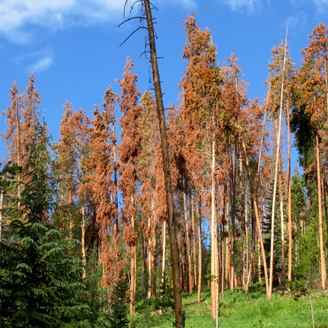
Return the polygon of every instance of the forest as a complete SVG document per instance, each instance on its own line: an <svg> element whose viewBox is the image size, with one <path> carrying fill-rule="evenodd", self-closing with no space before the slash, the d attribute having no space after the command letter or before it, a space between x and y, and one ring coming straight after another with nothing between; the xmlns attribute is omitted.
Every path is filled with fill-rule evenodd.
<svg viewBox="0 0 328 328"><path fill-rule="evenodd" d="M139 20L145 26L152 71L153 90L140 93L133 60L128 56L122 77L113 82L120 84L121 94L115 94L110 84L90 118L83 109L75 110L69 101L64 104L58 139L54 141L41 114L41 97L36 86L36 77L31 74L23 93L15 81L10 90L11 105L1 113L8 126L2 136L7 148L6 158L0 168L0 327L217 327L233 316L234 322L226 321L225 327L264 327L262 316L256 325L247 320L259 313L261 306L282 317L302 312L302 316L278 327L328 327L327 287L328 215L328 28L321 22L310 32L308 45L301 51L302 61L298 68L289 56L287 27L283 42L272 48L264 99L249 99L238 60L233 54L219 65L210 30L198 28L194 13L185 20L186 44L182 46L186 69L179 86L180 94L177 102L164 109L156 50L151 2L143 0ZM300 168L291 169L291 146L298 150ZM280 307L288 302L288 311Z"/></svg>

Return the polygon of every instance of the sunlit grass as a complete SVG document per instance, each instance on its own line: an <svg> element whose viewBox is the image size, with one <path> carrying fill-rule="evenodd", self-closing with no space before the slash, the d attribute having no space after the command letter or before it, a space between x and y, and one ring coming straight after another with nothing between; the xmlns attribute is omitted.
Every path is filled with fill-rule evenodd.
<svg viewBox="0 0 328 328"><path fill-rule="evenodd" d="M274 293L271 302L267 301L265 293L256 288L250 291L247 300L243 291L238 290L233 293L229 291L225 291L224 299L220 296L220 308L219 327L241 328L256 327L277 327L312 328L312 320L309 296L304 296L296 300L288 293L282 294ZM183 294L183 302L186 319L186 328L208 328L215 327L215 321L211 316L211 302L210 291L202 293L203 302L189 305L185 304L197 300L197 294ZM315 328L328 328L328 295L317 290L312 296L315 315ZM164 315L155 314L152 327L165 327L169 328L173 327L174 313L172 312Z"/></svg>

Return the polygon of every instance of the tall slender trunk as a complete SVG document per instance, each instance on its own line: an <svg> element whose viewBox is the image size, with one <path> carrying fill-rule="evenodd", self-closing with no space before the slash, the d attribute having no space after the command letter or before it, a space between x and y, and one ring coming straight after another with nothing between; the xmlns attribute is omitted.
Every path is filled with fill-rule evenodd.
<svg viewBox="0 0 328 328"><path fill-rule="evenodd" d="M316 149L317 171L317 175L318 197L319 219L319 239L321 266L320 264L321 270L321 275L322 289L325 290L326 288L326 279L327 281L326 267L324 250L323 233L322 211L321 185L321 179L320 164L319 143L318 136L316 136Z"/></svg>
<svg viewBox="0 0 328 328"><path fill-rule="evenodd" d="M147 296L149 300L151 297L151 293L152 287L151 289L152 283L152 272L153 260L152 247L151 242L152 244L152 237L151 239L152 234L151 219L154 220L155 218L150 216L149 215L148 222L149 235L148 238L148 283L149 287L148 291L148 295ZM153 201L152 199L151 206L151 211L153 217L154 210L153 207Z"/></svg>
<svg viewBox="0 0 328 328"><path fill-rule="evenodd" d="M226 260L225 265L226 263L225 275L226 285L229 286L230 284L230 236L229 225L229 221L227 221L227 230L226 247ZM227 212L229 209L229 204L227 204L228 207Z"/></svg>
<svg viewBox="0 0 328 328"><path fill-rule="evenodd" d="M149 285L148 298L155 297L156 291L156 280L155 282L156 276L156 224L157 220L155 212L155 203L153 198L152 197L151 206L151 216L149 217L148 224L149 231L148 242L148 265Z"/></svg>
<svg viewBox="0 0 328 328"><path fill-rule="evenodd" d="M162 151L165 182L165 186L167 191L168 219L169 232L171 248L172 270L175 306L176 326L178 328L184 328L184 323L182 307L181 288L180 282L179 261L179 251L176 233L176 226L174 216L173 193L171 180L166 132L163 101L157 59L155 38L153 25L153 21L150 4L149 0L143 0L147 21L148 32L151 61L156 100L158 118Z"/></svg>
<svg viewBox="0 0 328 328"><path fill-rule="evenodd" d="M216 203L216 196L215 173L214 175L215 169L215 139L213 135L211 155L211 274L212 278L211 283L212 312L212 317L216 319L217 313L216 314L218 298L217 297L218 286L217 265L218 267L217 258L217 226Z"/></svg>
<svg viewBox="0 0 328 328"><path fill-rule="evenodd" d="M85 271L86 263L86 256L85 239L85 210L83 205L81 208L82 221L81 232L81 250L82 254L83 270L82 279L85 280L86 276L86 269Z"/></svg>
<svg viewBox="0 0 328 328"><path fill-rule="evenodd" d="M117 172L118 168L117 161L117 155L116 144L114 144L113 147L113 152L114 170L114 184L116 189L115 206L117 210L119 209L118 202L118 185ZM118 234L119 232L119 224L118 217L119 216L115 215L115 230L116 230L115 234ZM113 135L115 135L115 126L114 124L112 129Z"/></svg>
<svg viewBox="0 0 328 328"><path fill-rule="evenodd" d="M198 287L197 285L198 289L197 299L198 303L200 303L201 295L202 267L202 250L201 231L201 209L200 211L201 205L201 200L199 194L196 200L196 210L198 222Z"/></svg>
<svg viewBox="0 0 328 328"><path fill-rule="evenodd" d="M285 41L284 54L282 74L281 88L280 97L280 104L279 117L278 126L277 143L276 158L275 165L274 186L273 191L272 210L271 233L270 257L270 272L269 289L269 293L268 298L271 302L272 295L273 273L273 268L274 246L274 237L275 217L276 195L277 189L278 167L278 159L280 154L281 136L282 117L283 105L284 83L285 79L286 55L287 46L288 26L286 32L286 37Z"/></svg>
<svg viewBox="0 0 328 328"><path fill-rule="evenodd" d="M188 268L188 290L189 294L192 294L193 289L192 274L191 252L190 239L190 232L188 218L187 199L187 184L185 180L185 182L183 195L184 211L185 220L186 240L187 255L186 257Z"/></svg>
<svg viewBox="0 0 328 328"><path fill-rule="evenodd" d="M166 221L164 221L162 225L162 283L163 281L164 274L166 262Z"/></svg>
<svg viewBox="0 0 328 328"><path fill-rule="evenodd" d="M134 314L135 312L135 303L136 283L136 245L132 245L131 248L131 273L130 292L130 301L131 299L130 308L130 314ZM132 215L131 220L131 226L134 232L135 232L135 219L134 215ZM133 195L132 197L132 204L134 204Z"/></svg>
<svg viewBox="0 0 328 328"><path fill-rule="evenodd" d="M258 233L258 238L262 253L263 264L264 268L264 273L266 288L267 298L268 296L269 289L268 286L268 277L267 266L264 247L263 244L262 231L261 231L259 215L258 214L258 207L255 193L251 176L250 171L248 158L246 148L244 142L245 141L242 141L242 145L244 150L246 164L251 190L253 201L253 203L256 221Z"/></svg>
<svg viewBox="0 0 328 328"><path fill-rule="evenodd" d="M197 290L197 268L196 249L196 239L195 222L194 203L193 191L191 189L190 196L190 204L191 216L192 232L192 236L193 256L193 266L194 280L193 278L194 284L194 290Z"/></svg>
<svg viewBox="0 0 328 328"><path fill-rule="evenodd" d="M281 156L280 154L279 173L279 186L280 206L280 210L281 230L281 263L282 267L281 276L281 283L283 288L285 288L285 274L286 276L285 269L285 233L284 220L283 203L283 199L282 178L282 161Z"/></svg>
<svg viewBox="0 0 328 328"><path fill-rule="evenodd" d="M258 242L258 281L261 282L262 282L262 278L261 261L261 248ZM263 208L262 207L260 216L261 220L260 226L261 232L262 230L263 213ZM265 205L262 206L265 207Z"/></svg>
<svg viewBox="0 0 328 328"><path fill-rule="evenodd" d="M234 290L234 277L235 273L234 262L234 256L235 236L235 197L236 199L235 192L236 171L236 162L235 164L236 156L236 152L234 152L234 156L232 156L232 173L231 180L232 184L231 189L232 189L231 210L231 237L230 250L231 254L230 263L230 287L232 293Z"/></svg>
<svg viewBox="0 0 328 328"><path fill-rule="evenodd" d="M287 115L287 131L288 159L288 174L287 178L288 200L288 238L289 242L288 247L288 277L289 281L292 281L292 248L293 244L292 229L292 219L291 188L291 160L290 151L291 153L290 146L290 117L288 99L287 101L287 109L286 107Z"/></svg>
<svg viewBox="0 0 328 328"><path fill-rule="evenodd" d="M244 228L243 249L243 286L245 290L246 290L248 282L248 255L249 257L248 250L248 206L247 201L248 203L248 197L246 179L244 179Z"/></svg>

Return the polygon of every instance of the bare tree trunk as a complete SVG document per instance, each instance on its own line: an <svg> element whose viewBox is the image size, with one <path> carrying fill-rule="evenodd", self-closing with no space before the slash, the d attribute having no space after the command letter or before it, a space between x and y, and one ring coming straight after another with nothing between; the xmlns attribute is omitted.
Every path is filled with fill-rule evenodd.
<svg viewBox="0 0 328 328"><path fill-rule="evenodd" d="M188 268L188 290L189 294L192 294L193 289L192 274L191 252L190 237L190 232L188 218L187 199L187 185L185 180L185 182L183 196L184 209L185 223L186 235L186 239L187 257L186 257Z"/></svg>
<svg viewBox="0 0 328 328"><path fill-rule="evenodd" d="M162 278L164 275L165 268L166 262L166 221L164 221L162 225Z"/></svg>
<svg viewBox="0 0 328 328"><path fill-rule="evenodd" d="M249 163L247 155L246 147L245 146L244 141L242 141L242 143L244 151L247 170L248 172L248 176L250 184L253 201L255 215L257 226L259 243L261 248L264 269L264 273L266 288L267 298L269 290L268 286L268 276L266 259L265 255L265 251L263 245L262 233L260 225L260 221L258 213L258 207L254 189L252 179L250 173Z"/></svg>
<svg viewBox="0 0 328 328"><path fill-rule="evenodd" d="M318 197L319 219L319 239L320 247L321 271L321 275L322 289L325 290L326 288L326 282L327 278L326 271L326 267L324 250L323 233L322 211L321 185L321 178L320 165L319 144L318 136L316 136L316 149L317 171L317 177L318 193Z"/></svg>
<svg viewBox="0 0 328 328"><path fill-rule="evenodd" d="M280 98L280 107L279 114L278 129L277 140L276 161L275 165L274 186L273 191L272 210L271 233L270 261L270 270L269 291L268 298L271 302L272 295L273 273L273 268L274 246L274 238L275 216L276 196L277 188L278 166L278 159L280 154L281 134L282 119L283 103L284 84L285 76L286 57L287 39L287 28L286 30L286 36L284 52L284 57L282 75L281 89Z"/></svg>
<svg viewBox="0 0 328 328"><path fill-rule="evenodd" d="M261 263L261 248L259 242L258 244L258 281L261 282L262 282L262 278ZM262 208L260 217L261 219L260 228L262 232L262 226L263 214L263 210Z"/></svg>
<svg viewBox="0 0 328 328"><path fill-rule="evenodd" d="M184 322L182 308L181 287L180 283L179 260L179 254L178 243L176 233L176 226L174 216L173 194L169 164L168 148L167 143L164 110L160 80L157 60L156 47L152 15L149 0L143 0L147 21L152 70L156 99L157 111L159 123L160 137L161 141L163 161L165 182L165 186L167 191L168 217L168 223L171 248L172 270L175 306L176 326L178 328L184 328Z"/></svg>
<svg viewBox="0 0 328 328"><path fill-rule="evenodd" d="M281 280L282 287L285 288L285 274L286 276L285 269L285 235L284 230L285 232L284 222L283 203L282 181L282 161L281 156L280 154L279 173L279 185L280 205L280 210L281 230L281 261L282 265Z"/></svg>
<svg viewBox="0 0 328 328"><path fill-rule="evenodd" d="M290 140L290 117L288 101L287 102L287 134L288 138L287 142L288 146L288 175L287 179L288 193L288 238L289 242L288 249L288 277L289 281L292 281L292 247L293 243L292 236L292 214L291 193L291 171Z"/></svg>
<svg viewBox="0 0 328 328"><path fill-rule="evenodd" d="M211 285L212 311L212 318L215 319L217 315L216 311L217 309L217 294L218 290L217 271L218 264L217 261L217 226L216 203L216 195L215 176L214 171L215 173L215 139L213 135L211 154L211 278L212 276Z"/></svg>
<svg viewBox="0 0 328 328"><path fill-rule="evenodd" d="M130 301L131 299L130 308L130 314L134 314L135 312L135 303L136 283L136 245L132 245L131 248L131 273L130 292ZM135 219L134 214L131 218L131 225L134 232L135 230ZM132 204L134 203L133 198L132 196Z"/></svg>
<svg viewBox="0 0 328 328"><path fill-rule="evenodd" d="M149 287L147 295L148 299L152 298L151 297L151 295L152 287L151 289L152 283L152 272L153 262L152 245L151 247L152 241L152 234L151 219L153 220L155 219L153 216L154 211L153 206L153 199L152 202L152 216L153 217L149 216L148 221L148 228L150 232L148 233L150 234L148 237L148 283Z"/></svg>
<svg viewBox="0 0 328 328"><path fill-rule="evenodd" d="M194 203L193 192L191 189L190 196L190 203L191 215L192 233L193 252L193 263L194 269L193 267L194 275L194 280L193 278L194 284L194 290L197 290L197 265L196 260L196 237L195 226L195 222Z"/></svg>
<svg viewBox="0 0 328 328"><path fill-rule="evenodd" d="M225 278L227 286L231 285L230 284L230 248L230 238L229 225L229 221L227 221L227 230L226 247L226 261Z"/></svg>
<svg viewBox="0 0 328 328"><path fill-rule="evenodd" d="M200 211L201 204L201 200L199 194L196 201L196 211L198 219L198 292L197 299L198 303L200 303L201 295L201 287L202 269L202 250L201 231L201 209Z"/></svg>
<svg viewBox="0 0 328 328"><path fill-rule="evenodd" d="M244 180L244 228L243 249L243 284L244 290L246 290L248 281L248 264L249 266L248 259L249 254L248 251L248 203L247 205L248 200L247 185L245 177Z"/></svg>
<svg viewBox="0 0 328 328"><path fill-rule="evenodd" d="M230 288L232 293L234 290L234 277L235 273L234 262L234 256L235 236L235 190L236 170L236 162L235 164L236 156L236 152L234 152L234 156L232 156L232 174L231 178L232 186L231 185L232 190L231 209L231 238L230 249L231 253L230 264L230 276L231 274L230 281Z"/></svg>
<svg viewBox="0 0 328 328"><path fill-rule="evenodd" d="M82 204L81 210L82 218L81 235L81 248L82 256L83 268L83 272L82 277L83 281L85 280L86 276L85 265L86 267L86 257L85 240L85 210L83 205Z"/></svg>

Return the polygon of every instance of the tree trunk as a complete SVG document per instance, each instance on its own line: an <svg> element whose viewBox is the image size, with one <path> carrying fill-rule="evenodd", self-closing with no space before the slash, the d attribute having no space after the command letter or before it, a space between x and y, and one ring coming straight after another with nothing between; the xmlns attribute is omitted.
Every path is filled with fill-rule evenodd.
<svg viewBox="0 0 328 328"><path fill-rule="evenodd" d="M200 211L201 205L201 200L199 194L196 201L196 210L198 221L198 287L198 292L197 299L198 303L200 303L201 297L201 289L202 269L202 250L201 231L201 209Z"/></svg>
<svg viewBox="0 0 328 328"><path fill-rule="evenodd" d="M194 277L193 282L194 280L194 290L197 290L197 272L196 253L196 239L195 224L194 201L193 196L193 192L191 189L190 196L190 200L191 218L192 230L193 256L193 264L194 268L193 269Z"/></svg>
<svg viewBox="0 0 328 328"><path fill-rule="evenodd" d="M181 288L180 282L179 261L179 256L178 243L176 233L176 227L174 215L173 194L169 164L168 148L167 143L164 110L160 80L157 59L155 39L151 9L149 0L143 0L147 21L152 70L153 74L153 79L155 91L158 118L162 151L165 182L165 186L167 191L168 219L169 232L171 248L172 270L175 306L176 326L178 328L184 328L184 323L182 307Z"/></svg>
<svg viewBox="0 0 328 328"><path fill-rule="evenodd" d="M226 247L226 262L225 277L226 285L229 286L230 284L230 238L229 225L229 221L227 221L227 230ZM229 208L230 207L228 207L227 212ZM228 203L227 205L229 205Z"/></svg>
<svg viewBox="0 0 328 328"><path fill-rule="evenodd" d="M321 185L321 178L320 165L319 144L318 136L316 136L316 149L317 171L317 176L318 198L319 220L319 239L321 266L320 264L321 270L321 275L322 289L325 290L326 288L326 282L327 278L326 271L326 267L324 250L323 233L322 211Z"/></svg>
<svg viewBox="0 0 328 328"><path fill-rule="evenodd" d="M82 254L83 270L82 278L83 280L84 281L86 277L86 269L85 271L86 263L86 257L85 240L85 210L83 205L82 204L81 211L82 218L81 235L81 250Z"/></svg>
<svg viewBox="0 0 328 328"><path fill-rule="evenodd" d="M287 29L286 32L286 38L285 42L284 55L282 75L281 89L280 98L280 106L279 115L278 128L277 141L276 160L275 165L274 186L273 191L272 210L271 233L270 261L270 270L269 291L268 298L271 302L272 295L273 273L273 268L274 246L274 237L275 217L276 195L277 189L278 167L278 159L280 154L281 134L282 119L283 103L284 84L285 76L286 57L287 39Z"/></svg>
<svg viewBox="0 0 328 328"><path fill-rule="evenodd" d="M135 303L136 283L136 245L132 245L131 248L131 273L130 292L130 301L131 299L130 308L130 314L134 314L135 312ZM131 219L131 225L134 232L135 232L135 219L134 214ZM132 204L134 203L132 199Z"/></svg>
<svg viewBox="0 0 328 328"><path fill-rule="evenodd" d="M216 204L216 200L215 202L216 197L215 175L215 141L214 136L212 141L211 160L211 278L212 276L211 283L211 287L212 309L212 318L215 319L218 313L216 313L218 304L217 305L218 299L217 295L218 289L218 282L217 269L218 265L217 260L218 259L217 252L217 225Z"/></svg>
<svg viewBox="0 0 328 328"><path fill-rule="evenodd" d="M236 164L235 162L236 158L236 154L234 151L234 156L232 156L232 173L231 180L232 184L231 189L232 189L231 210L231 235L230 250L231 254L230 263L230 287L232 293L234 290L234 277L235 273L234 262L234 256L235 236L235 190L236 170Z"/></svg>
<svg viewBox="0 0 328 328"><path fill-rule="evenodd" d="M290 146L290 119L289 106L287 101L287 134L288 138L287 142L288 146L288 175L287 179L288 193L288 238L289 242L288 249L288 277L289 281L292 281L292 247L293 243L292 236L292 219L291 188L291 160L290 151L291 153Z"/></svg>
<svg viewBox="0 0 328 328"><path fill-rule="evenodd" d="M189 294L192 294L193 290L192 273L191 253L190 236L190 232L188 218L187 196L187 184L185 180L185 182L183 195L184 211L185 220L186 238L186 242L187 254L186 258L188 267L188 290Z"/></svg>
<svg viewBox="0 0 328 328"><path fill-rule="evenodd" d="M248 281L247 277L248 275L248 255L249 257L248 250L248 203L247 205L248 200L247 185L246 178L244 178L244 223L243 221L244 227L243 232L244 236L243 241L243 284L244 290L246 290ZM241 174L243 176L242 171Z"/></svg>
<svg viewBox="0 0 328 328"><path fill-rule="evenodd" d="M280 154L279 177L279 186L280 206L280 210L281 230L281 262L282 266L281 279L281 283L283 288L285 288L285 235L284 220L283 205L283 201L282 182L282 161L281 156Z"/></svg>
<svg viewBox="0 0 328 328"><path fill-rule="evenodd" d="M255 215L258 233L258 237L262 253L263 264L264 268L264 273L266 288L267 298L269 290L268 285L268 277L267 266L264 247L263 246L262 232L260 226L260 221L258 213L258 208L257 201L255 197L255 192L253 187L252 178L251 178L249 165L246 148L244 142L243 140L242 143L244 151L246 164L251 190L253 201Z"/></svg>

